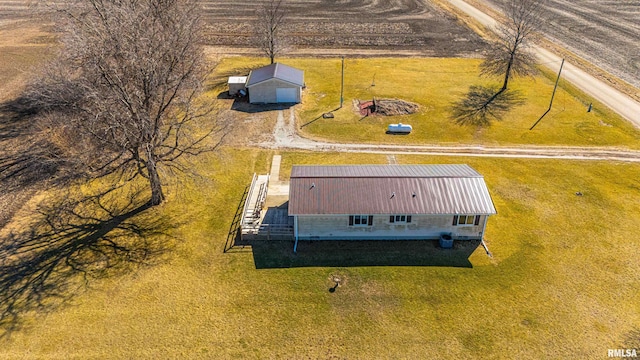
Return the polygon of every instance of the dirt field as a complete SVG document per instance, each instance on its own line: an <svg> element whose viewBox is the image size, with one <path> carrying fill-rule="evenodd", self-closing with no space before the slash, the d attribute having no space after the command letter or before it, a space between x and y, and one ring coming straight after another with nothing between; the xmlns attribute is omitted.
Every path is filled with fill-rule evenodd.
<svg viewBox="0 0 640 360"><path fill-rule="evenodd" d="M323 48L392 49L396 50L411 49L427 50L429 55L446 57L455 56L474 56L484 45L480 37L458 22L455 17L445 12L427 0L396 0L392 1L374 0L287 0L285 8L289 18L283 31L289 34L287 42L295 48ZM251 36L256 19L255 14L262 1L246 3L239 6L237 1L231 0L202 1L209 30L207 40L210 45L245 46L251 41Z"/></svg>
<svg viewBox="0 0 640 360"><path fill-rule="evenodd" d="M366 50L378 50L373 56L390 55L395 51L418 50L422 56L456 57L476 57L485 44L480 37L456 20L456 17L444 11L428 0L286 0L285 7L288 19L283 31L287 33L287 43L299 52L305 49L360 49L366 56ZM236 0L203 0L202 4L203 8L203 16L207 23L206 44L213 46L224 46L228 52L228 47L244 48L251 47L254 25L257 20L256 11L264 1L255 1L240 3ZM0 25L27 17L29 13L25 0L5 0L0 2Z"/></svg>
<svg viewBox="0 0 640 360"><path fill-rule="evenodd" d="M570 0L549 0L547 7L549 19L548 24L542 28L546 36L555 42L614 75L628 82L637 88L640 88L640 3L636 0L625 0L613 1L591 0L576 1ZM486 0L495 5L499 4L505 0Z"/></svg>

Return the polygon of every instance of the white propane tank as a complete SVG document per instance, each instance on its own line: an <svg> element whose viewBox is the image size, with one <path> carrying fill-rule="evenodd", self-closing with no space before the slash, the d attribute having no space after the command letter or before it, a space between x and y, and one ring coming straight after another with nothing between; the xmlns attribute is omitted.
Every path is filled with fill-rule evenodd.
<svg viewBox="0 0 640 360"><path fill-rule="evenodd" d="M388 132L391 133L400 133L407 134L411 132L412 130L412 126L407 124L397 123L399 124L392 124L388 125Z"/></svg>

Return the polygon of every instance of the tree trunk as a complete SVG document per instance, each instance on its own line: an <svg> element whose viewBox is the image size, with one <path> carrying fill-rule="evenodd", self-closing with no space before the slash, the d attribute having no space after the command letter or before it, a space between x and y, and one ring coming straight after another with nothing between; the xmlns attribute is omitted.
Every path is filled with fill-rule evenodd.
<svg viewBox="0 0 640 360"><path fill-rule="evenodd" d="M161 204L164 199L164 195L162 190L162 186L158 172L155 160L152 156L151 151L147 151L148 159L146 164L151 191L151 196L150 205L155 206Z"/></svg>
<svg viewBox="0 0 640 360"><path fill-rule="evenodd" d="M274 38L275 34L272 32L270 35L270 46L269 53L271 64L274 64L275 57L276 53L275 42Z"/></svg>
<svg viewBox="0 0 640 360"><path fill-rule="evenodd" d="M501 93L507 89L508 83L510 76L511 69L514 61L515 53L516 49L514 48L510 55L510 57L505 74L505 77L503 85L499 93Z"/></svg>

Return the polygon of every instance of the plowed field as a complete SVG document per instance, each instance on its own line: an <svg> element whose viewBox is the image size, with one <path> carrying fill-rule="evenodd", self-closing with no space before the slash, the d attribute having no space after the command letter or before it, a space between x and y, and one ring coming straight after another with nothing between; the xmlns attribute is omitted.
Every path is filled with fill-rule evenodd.
<svg viewBox="0 0 640 360"><path fill-rule="evenodd" d="M547 8L548 14L548 20L542 30L547 37L583 58L635 86L640 89L640 0L617 0L613 1L593 0L548 0ZM488 0L494 5L498 5L505 0Z"/></svg>
<svg viewBox="0 0 640 360"><path fill-rule="evenodd" d="M439 8L427 0L284 0L284 9L288 17L282 31L287 34L286 42L294 49L361 49L363 54L368 50L376 50L378 55L394 55L393 51L418 51L424 55L447 57L458 56L468 57L475 56L484 47L484 42L472 31L457 21L455 17ZM206 45L243 48L253 47L255 41L253 35L257 19L256 12L265 1L202 0L203 14L208 29L205 40ZM29 14L26 0L0 0L0 25L16 19L23 18Z"/></svg>
<svg viewBox="0 0 640 360"><path fill-rule="evenodd" d="M435 56L472 56L483 47L483 42L477 35L461 24L452 16L426 0L289 0L284 2L284 10L288 17L282 32L287 34L287 43L296 48L327 48L386 49L419 50ZM241 4L236 0L212 0L203 2L204 15L209 25L207 42L212 45L219 45L245 47L253 41L252 35L257 19L256 14L263 1Z"/></svg>

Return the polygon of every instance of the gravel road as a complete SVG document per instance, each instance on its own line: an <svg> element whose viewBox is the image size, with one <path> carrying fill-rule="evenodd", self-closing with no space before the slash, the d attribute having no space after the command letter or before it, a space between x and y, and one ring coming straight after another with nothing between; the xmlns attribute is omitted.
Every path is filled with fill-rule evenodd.
<svg viewBox="0 0 640 360"><path fill-rule="evenodd" d="M506 158L556 159L573 160L616 161L640 163L640 151L624 150L618 150L610 148L556 147L529 146L509 147L465 146L412 145L356 144L316 141L299 136L296 130L295 109L278 110L276 124L273 131L273 140L262 142L252 145L264 148L275 149L302 150L321 152L340 152L363 153L395 155L423 155L462 156Z"/></svg>
<svg viewBox="0 0 640 360"><path fill-rule="evenodd" d="M637 88L640 88L640 2L636 0L618 0L614 1L592 0L547 0L545 4L546 20L541 29L545 36L554 42L604 70L626 81ZM474 0L496 5L496 8L507 0Z"/></svg>
<svg viewBox="0 0 640 360"><path fill-rule="evenodd" d="M564 68L562 74L563 78L567 80L580 89L612 109L640 129L640 104L621 92L606 84L587 73L581 70L572 64L565 62ZM495 20L481 11L462 0L447 0L452 4L488 28L495 28L497 24ZM540 63L557 72L561 62L561 58L550 52L539 47L534 47L534 51L537 55Z"/></svg>

